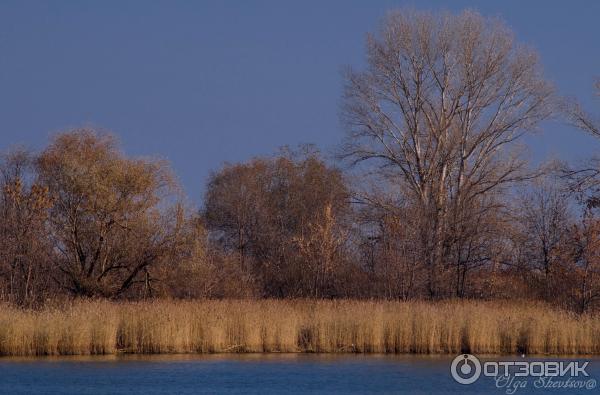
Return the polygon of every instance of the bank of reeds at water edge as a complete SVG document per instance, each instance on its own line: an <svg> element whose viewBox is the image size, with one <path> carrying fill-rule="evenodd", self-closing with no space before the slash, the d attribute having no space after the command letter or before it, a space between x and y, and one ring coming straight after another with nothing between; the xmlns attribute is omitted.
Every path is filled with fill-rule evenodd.
<svg viewBox="0 0 600 395"><path fill-rule="evenodd" d="M546 304L472 301L423 302L276 300L224 300L184 301L162 300L139 302L84 301L79 300L39 309L21 309L7 305L0 305L0 354L5 356L114 354L121 353L205 353L238 352L406 353L453 354L464 352L480 354L600 354L600 315L580 315L556 309Z"/></svg>

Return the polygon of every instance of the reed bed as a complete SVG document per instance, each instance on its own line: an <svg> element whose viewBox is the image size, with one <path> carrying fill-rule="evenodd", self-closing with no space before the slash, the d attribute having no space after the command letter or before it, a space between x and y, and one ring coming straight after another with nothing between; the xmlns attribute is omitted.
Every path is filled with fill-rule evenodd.
<svg viewBox="0 0 600 395"><path fill-rule="evenodd" d="M131 353L303 352L339 353L344 352L375 353L453 353L502 354L518 353L541 354L600 354L600 315L577 315L542 304L463 301L430 302L271 300L177 301L159 300L157 301L123 303L104 301L78 301L38 310L25 310L0 304L0 355L24 356L31 355L77 355Z"/></svg>

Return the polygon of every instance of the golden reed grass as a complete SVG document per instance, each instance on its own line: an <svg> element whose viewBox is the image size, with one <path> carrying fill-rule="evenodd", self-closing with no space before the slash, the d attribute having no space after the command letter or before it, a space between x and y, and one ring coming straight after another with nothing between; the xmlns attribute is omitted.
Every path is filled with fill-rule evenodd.
<svg viewBox="0 0 600 395"><path fill-rule="evenodd" d="M0 304L0 355L54 355L135 353L290 352L456 353L467 352L481 354L521 353L538 354L600 354L600 316L585 315L581 316L553 309L547 305L531 303L514 304L495 302L454 301L433 303L423 302L273 300L177 301L163 300L150 302L120 303L104 301L86 301L72 302L60 307L49 307L39 310L24 310Z"/></svg>

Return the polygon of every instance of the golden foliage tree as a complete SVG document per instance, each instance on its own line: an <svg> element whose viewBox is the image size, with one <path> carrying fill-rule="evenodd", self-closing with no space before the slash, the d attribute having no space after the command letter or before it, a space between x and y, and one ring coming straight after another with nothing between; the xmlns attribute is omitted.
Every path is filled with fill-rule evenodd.
<svg viewBox="0 0 600 395"><path fill-rule="evenodd" d="M134 285L138 285L141 293L150 294L152 289L152 268L177 250L183 219L176 206L169 205L175 186L172 175L163 161L127 158L120 152L113 136L86 129L79 129L57 135L37 159L37 170L40 183L48 191L53 202L50 212L49 223L52 241L56 252L55 265L61 274L60 281L64 288L77 295L97 295L113 297L126 294Z"/></svg>

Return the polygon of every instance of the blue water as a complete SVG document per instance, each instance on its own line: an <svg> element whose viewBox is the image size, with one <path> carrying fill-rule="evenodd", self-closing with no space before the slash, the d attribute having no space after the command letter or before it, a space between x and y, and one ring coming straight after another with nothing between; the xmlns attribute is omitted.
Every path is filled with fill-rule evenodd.
<svg viewBox="0 0 600 395"><path fill-rule="evenodd" d="M431 394L510 394L510 387L498 388L492 378L482 377L475 384L463 385L456 383L449 374L452 357L420 356L350 355L319 355L301 354L297 355L255 354L256 355L152 356L30 358L0 358L0 394L200 394L301 394L305 393L328 394L373 394L396 393ZM597 393L598 389L588 390L535 389L530 381L528 387L516 389L515 394L590 394ZM591 378L600 379L600 359L591 359L587 371Z"/></svg>

